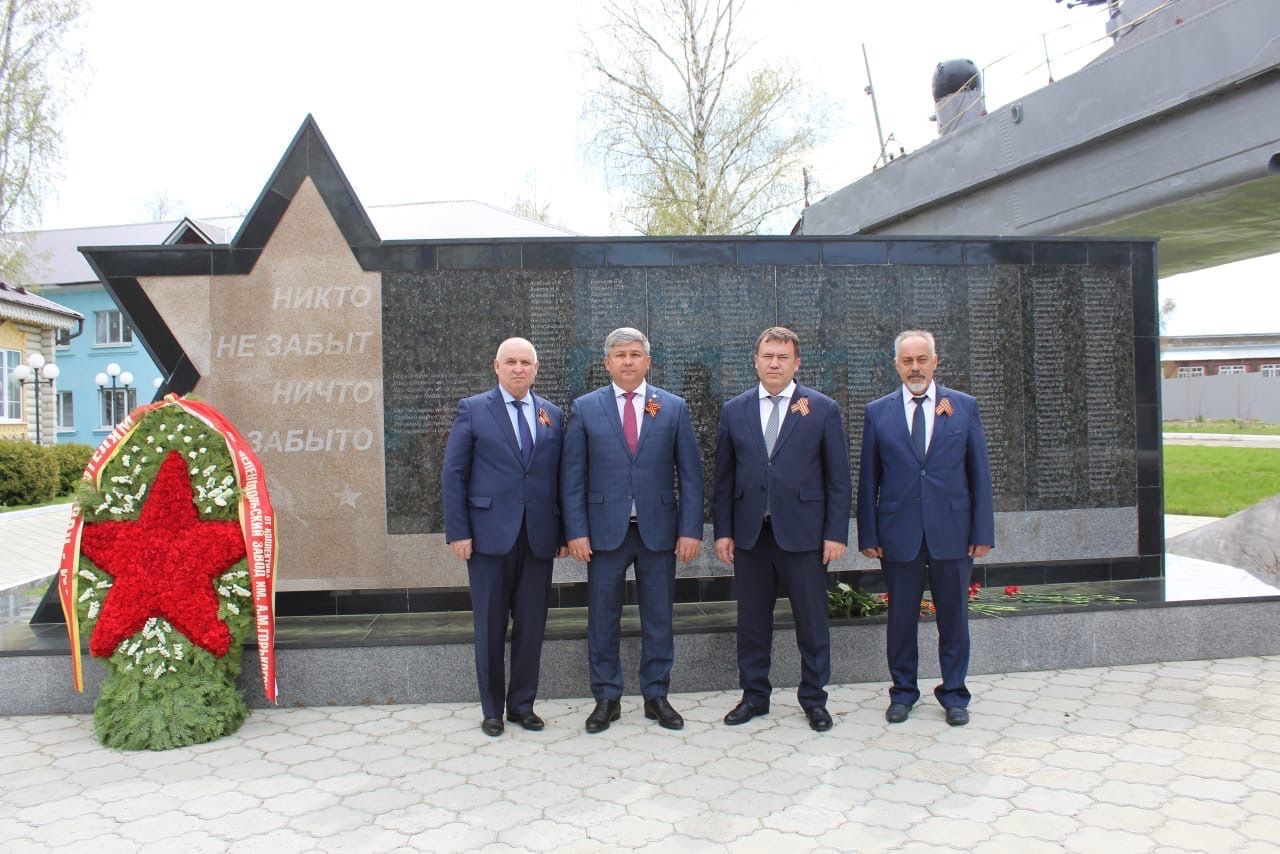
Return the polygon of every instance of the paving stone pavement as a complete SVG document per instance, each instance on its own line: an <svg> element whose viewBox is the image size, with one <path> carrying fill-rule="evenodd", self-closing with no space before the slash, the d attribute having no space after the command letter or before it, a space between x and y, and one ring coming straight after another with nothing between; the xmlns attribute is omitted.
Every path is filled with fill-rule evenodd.
<svg viewBox="0 0 1280 854"><path fill-rule="evenodd" d="M922 701L905 725L886 725L884 683L833 686L829 705L837 724L829 734L812 733L790 692L776 692L770 715L733 729L720 722L737 697L725 691L672 696L688 723L682 732L668 732L643 719L636 698L625 698L623 719L598 736L582 732L589 699L539 702L548 729L534 734L512 726L496 740L479 732L479 708L472 704L256 710L238 733L213 743L162 753L116 753L97 744L88 715L0 717L0 851L189 852L399 851L817 851L1136 852L1280 850L1280 656L974 677L973 723L950 729L935 704Z"/></svg>

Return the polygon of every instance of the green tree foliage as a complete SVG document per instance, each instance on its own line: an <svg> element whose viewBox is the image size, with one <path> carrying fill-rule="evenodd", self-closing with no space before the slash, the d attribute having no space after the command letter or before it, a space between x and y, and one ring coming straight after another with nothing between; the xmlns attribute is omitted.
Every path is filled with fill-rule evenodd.
<svg viewBox="0 0 1280 854"><path fill-rule="evenodd" d="M80 54L68 47L66 36L84 9L82 0L0 0L0 233L7 233L36 223L41 202L48 189L61 148L60 115L64 105L63 74L75 70L81 62ZM16 246L0 246L0 273L12 276L20 261Z"/></svg>
<svg viewBox="0 0 1280 854"><path fill-rule="evenodd" d="M588 111L596 118L598 151L613 179L630 193L622 217L646 235L756 233L768 217L802 201L802 158L816 140L817 132L803 105L804 89L798 77L781 67L747 67L747 47L736 28L744 0L606 0L606 23L587 43L587 59L596 83Z"/></svg>

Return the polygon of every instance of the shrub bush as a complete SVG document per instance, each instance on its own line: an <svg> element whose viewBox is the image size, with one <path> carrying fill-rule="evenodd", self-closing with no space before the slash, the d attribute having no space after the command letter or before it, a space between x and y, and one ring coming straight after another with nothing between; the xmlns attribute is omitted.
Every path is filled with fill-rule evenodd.
<svg viewBox="0 0 1280 854"><path fill-rule="evenodd" d="M51 446L46 449L56 462L59 473L58 495L65 495L74 491L95 449L85 444L68 443Z"/></svg>
<svg viewBox="0 0 1280 854"><path fill-rule="evenodd" d="M51 500L58 494L59 482L59 469L54 457L44 448L22 440L0 439L0 505L36 504Z"/></svg>

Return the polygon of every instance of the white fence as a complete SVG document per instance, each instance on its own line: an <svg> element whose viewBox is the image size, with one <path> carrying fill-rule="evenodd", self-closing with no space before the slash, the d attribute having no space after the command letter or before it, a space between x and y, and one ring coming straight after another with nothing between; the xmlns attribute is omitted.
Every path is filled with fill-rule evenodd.
<svg viewBox="0 0 1280 854"><path fill-rule="evenodd" d="M1220 419L1235 418L1245 420L1255 419L1271 424L1280 424L1280 377L1270 377L1257 373L1177 378L1162 379L1162 397L1163 419L1168 420Z"/></svg>

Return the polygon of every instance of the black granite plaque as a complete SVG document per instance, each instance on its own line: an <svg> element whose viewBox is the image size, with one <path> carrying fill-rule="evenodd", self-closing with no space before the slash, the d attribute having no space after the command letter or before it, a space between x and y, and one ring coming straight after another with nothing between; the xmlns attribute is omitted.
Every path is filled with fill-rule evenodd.
<svg viewBox="0 0 1280 854"><path fill-rule="evenodd" d="M1133 307L1129 294L1127 268L1096 267L1080 270L1080 290L1083 304L1081 322L1084 345L1081 376L1085 389L1084 431L1086 447L1086 480L1089 506L1129 506L1136 501L1136 427L1133 361Z"/></svg>
<svg viewBox="0 0 1280 854"><path fill-rule="evenodd" d="M1079 376L1068 376L1070 371L1080 365L1083 345L1076 323L1080 316L1077 269L1070 267L1035 268L1028 272L1024 293L1023 339L1028 343L1024 374L1027 409L1027 445L1026 510L1064 509L1079 505L1083 497L1084 457L1082 453L1084 400Z"/></svg>
<svg viewBox="0 0 1280 854"><path fill-rule="evenodd" d="M686 398L699 440L709 500L720 405L757 382L751 357L758 332L775 323L794 328L802 340L799 381L834 397L843 407L855 481L865 404L898 387L891 345L902 328L926 328L936 335L940 359L938 381L978 397L988 438L998 511L1123 507L1136 504L1136 443L1132 276L1130 267L1016 264L724 265L722 253L689 265L553 267L433 270L384 274L384 310L388 528L391 533L428 533L442 530L439 473L445 443L458 398L493 387L492 359L499 341L514 334L531 338L540 355L537 391L567 409L575 398L609 381L602 364L604 336L618 326L636 326L653 342L650 381Z"/></svg>
<svg viewBox="0 0 1280 854"><path fill-rule="evenodd" d="M654 384L685 396L700 449L705 484L712 483L715 447L721 404L758 382L753 365L753 345L761 330L775 324L775 290L772 267L675 267L648 270L648 313L653 363L649 378ZM705 489L705 518L710 522L712 490Z"/></svg>
<svg viewBox="0 0 1280 854"><path fill-rule="evenodd" d="M498 345L508 336L528 336L542 352L562 352L556 332L559 307L571 305L568 275L503 269L386 273L383 278L383 325L387 514L388 533L397 534L443 531L440 480L445 444L459 399L495 386L493 363ZM548 324L532 331L531 315Z"/></svg>

